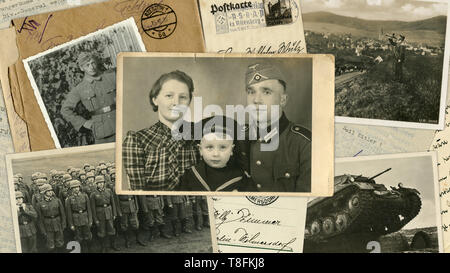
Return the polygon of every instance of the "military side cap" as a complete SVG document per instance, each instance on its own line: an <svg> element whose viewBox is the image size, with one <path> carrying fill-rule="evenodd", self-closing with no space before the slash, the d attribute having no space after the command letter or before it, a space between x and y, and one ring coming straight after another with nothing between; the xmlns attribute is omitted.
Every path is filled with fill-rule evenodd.
<svg viewBox="0 0 450 273"><path fill-rule="evenodd" d="M104 176L100 175L98 176L96 176L95 179L95 183L105 182L105 180Z"/></svg>
<svg viewBox="0 0 450 273"><path fill-rule="evenodd" d="M77 180L74 180L70 181L69 187L71 188L80 187L81 185L81 183Z"/></svg>
<svg viewBox="0 0 450 273"><path fill-rule="evenodd" d="M20 191L16 191L15 193L15 197L16 199L19 198L24 198L24 196L22 192Z"/></svg>
<svg viewBox="0 0 450 273"><path fill-rule="evenodd" d="M94 172L90 171L91 172L87 172L86 175L87 178L91 177L95 177L95 176Z"/></svg>
<svg viewBox="0 0 450 273"><path fill-rule="evenodd" d="M83 65L91 60L95 60L95 56L92 54L88 52L81 52L78 56L77 60L77 64L81 66L82 65Z"/></svg>
<svg viewBox="0 0 450 273"><path fill-rule="evenodd" d="M64 182L69 181L67 180L72 180L72 176L69 174L64 174L62 178L63 178Z"/></svg>
<svg viewBox="0 0 450 273"><path fill-rule="evenodd" d="M45 192L53 190L52 186L49 184L43 184L43 185L39 187L39 191L42 193L46 193Z"/></svg>
<svg viewBox="0 0 450 273"><path fill-rule="evenodd" d="M246 86L247 86L260 82L264 82L262 81L273 79L285 81L283 76L280 70L276 67L269 64L252 64L254 65L250 65L247 69L246 76Z"/></svg>

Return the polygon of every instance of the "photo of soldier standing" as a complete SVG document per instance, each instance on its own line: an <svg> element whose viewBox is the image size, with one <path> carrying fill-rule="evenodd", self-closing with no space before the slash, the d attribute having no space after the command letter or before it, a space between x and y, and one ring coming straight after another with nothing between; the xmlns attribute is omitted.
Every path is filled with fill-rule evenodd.
<svg viewBox="0 0 450 273"><path fill-rule="evenodd" d="M92 216L92 212L88 195L85 193L81 192L81 183L75 179L70 182L70 193L69 197L65 201L65 205L68 225L70 229L74 234L74 240L79 242L81 247L81 251L85 252L89 252L90 244L92 237L91 228L93 221Z"/></svg>
<svg viewBox="0 0 450 273"><path fill-rule="evenodd" d="M22 192L16 191L15 193L19 225L21 242L22 250L23 253L33 253L37 252L36 243L36 235L37 231L36 227L36 223L38 216L36 211L30 203L24 203L24 196Z"/></svg>
<svg viewBox="0 0 450 273"><path fill-rule="evenodd" d="M68 93L62 104L61 113L64 118L71 123L74 128L81 133L92 133L95 139L95 144L115 142L115 126L116 106L115 102L116 98L116 79L115 72L101 73L98 66L97 61L95 56L87 52L81 52L78 57L77 63L79 67L84 73L84 78L79 84ZM80 101L88 111L90 118L86 118L77 113L75 110Z"/></svg>
<svg viewBox="0 0 450 273"><path fill-rule="evenodd" d="M15 205L13 215L17 215L19 224L16 228L17 237L22 246L22 252L57 253L64 252L98 253L109 252L139 253L202 252L211 252L210 230L182 234L178 237L173 237L168 234L172 226L171 218L177 220L180 225L183 218L190 230L192 219L192 207L190 202L183 203L184 216L180 218L164 212L164 203L163 196L119 195L115 193L115 170L113 161L114 155L114 144L106 144L110 150L98 151L96 146L92 146L95 151L90 154L84 151L74 155L64 154L61 159L39 157L34 160L21 160L14 166L21 170L13 175L9 183L15 188L18 198L13 200ZM17 173L27 180L21 188L31 185L30 178L33 177L34 193L31 201L24 201L25 194L20 191ZM44 177L47 172L52 174L52 187ZM57 198L55 192L57 188L62 199ZM179 196L186 202L189 196ZM60 153L65 149L47 152ZM63 212L66 223L61 223ZM110 183L106 183L105 177L110 178ZM56 245L49 250L48 244ZM93 171L98 167L98 175ZM99 161L98 157L108 159ZM60 199L62 212L58 205ZM48 225L40 225L41 221ZM89 170L84 175L84 169ZM169 220L163 221L166 216ZM48 240L54 238L52 243ZM45 200L51 200L50 204Z"/></svg>
<svg viewBox="0 0 450 273"><path fill-rule="evenodd" d="M37 203L37 211L39 216L39 220L40 230L43 235L45 239L48 252L61 252L64 247L64 241L63 232L66 227L66 218L63 205L61 201L54 195L51 185L45 184L41 187L41 191L44 195L42 201Z"/></svg>

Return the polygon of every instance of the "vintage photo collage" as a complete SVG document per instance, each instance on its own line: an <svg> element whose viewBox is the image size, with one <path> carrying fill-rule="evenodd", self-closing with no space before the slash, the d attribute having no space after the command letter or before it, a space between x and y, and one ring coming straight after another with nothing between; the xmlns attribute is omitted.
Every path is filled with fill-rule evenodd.
<svg viewBox="0 0 450 273"><path fill-rule="evenodd" d="M5 106L10 120L12 112L24 121L28 130L22 132L10 121L11 134L15 143L27 139L29 150L18 148L5 156L16 251L26 253L108 252L147 253L269 252L273 253L382 252L445 252L450 240L442 211L450 204L441 198L447 193L437 168L443 156L437 149L447 144L441 138L432 140L436 132L445 132L449 65L449 4L445 1L394 0L390 1L338 1L332 6L329 1L259 0L241 3L221 0L157 1L147 0L138 11L122 6L119 0L108 1L14 20L11 29L19 33L15 42L20 56L13 66L14 75L7 84L2 80L3 93L17 100ZM74 35L66 35L72 26L62 19L81 15L86 11L86 18L77 18L83 31ZM118 14L100 24L90 13L113 8ZM59 20L60 29L52 29L51 20ZM47 20L48 35L43 28L42 20ZM42 33L36 39L34 28Z"/></svg>

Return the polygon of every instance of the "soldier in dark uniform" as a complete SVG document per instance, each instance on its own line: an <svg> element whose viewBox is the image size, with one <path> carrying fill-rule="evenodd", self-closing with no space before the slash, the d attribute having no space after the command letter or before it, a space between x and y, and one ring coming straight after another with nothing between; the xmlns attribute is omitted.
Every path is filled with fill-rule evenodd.
<svg viewBox="0 0 450 273"><path fill-rule="evenodd" d="M111 190L105 187L105 181L103 176L96 176L95 179L96 188L91 194L90 198L93 215L93 220L97 227L97 236L101 239L101 244L102 252L105 252L107 250L108 242L108 236L109 238L110 247L114 250L118 251L121 249L116 246L115 239L116 231L114 227L114 221L117 215L117 210L116 205L113 194Z"/></svg>
<svg viewBox="0 0 450 273"><path fill-rule="evenodd" d="M45 180L41 179L37 179L36 181L35 179L35 185L38 187L39 191L34 193L31 198L31 204L36 208L38 204L38 203L42 201L44 197L44 194L43 189L47 189L46 188L42 186L45 185Z"/></svg>
<svg viewBox="0 0 450 273"><path fill-rule="evenodd" d="M70 195L70 181L72 181L72 179L71 175L67 174L66 173L63 177L63 182L62 186L59 191L59 195L58 196L61 201L61 202L65 202L66 198Z"/></svg>
<svg viewBox="0 0 450 273"><path fill-rule="evenodd" d="M84 73L84 78L79 84L68 93L62 105L61 113L66 120L71 123L74 128L82 133L92 131L96 144L113 142L115 141L116 91L116 76L114 72L106 73L101 74L95 56L86 52L81 52L78 57L77 64ZM91 119L86 119L75 112L75 108L80 101L90 113Z"/></svg>
<svg viewBox="0 0 450 273"><path fill-rule="evenodd" d="M59 249L63 248L64 244L63 232L66 226L66 218L63 205L59 199L55 197L52 188L50 184L44 184L41 188L44 195L42 201L37 203L36 209L38 213L39 217L39 222L40 228L46 240L47 249L51 252L55 251L55 248Z"/></svg>
<svg viewBox="0 0 450 273"><path fill-rule="evenodd" d="M14 176L16 176L18 180L19 186L20 189L27 192L28 195L30 195L30 189L28 185L24 182L23 175L20 173L18 173Z"/></svg>
<svg viewBox="0 0 450 273"><path fill-rule="evenodd" d="M163 212L164 204L163 196L151 195L145 196L139 196L138 198L140 202L140 211L142 215L143 221L142 227L144 231L148 231L148 240L151 241L155 237L159 229L159 233L161 237L168 239L172 238L165 230L165 223L163 218L164 214Z"/></svg>
<svg viewBox="0 0 450 273"><path fill-rule="evenodd" d="M23 203L30 203L31 201L31 197L30 197L28 192L26 188L22 186L24 185L22 184L20 184L19 180L15 175L13 179L14 187L15 191L17 192L21 192L23 196L22 195Z"/></svg>
<svg viewBox="0 0 450 273"><path fill-rule="evenodd" d="M36 227L36 223L38 216L36 211L32 205L24 202L24 196L22 192L18 191L15 192L17 209L21 244L23 253L33 253L37 252L36 243L36 234L37 230Z"/></svg>
<svg viewBox="0 0 450 273"><path fill-rule="evenodd" d="M81 183L75 179L70 182L70 188L71 192L69 196L65 201L66 212L67 216L67 221L70 228L74 233L74 239L80 243L82 252L89 252L90 241L92 240L92 234L90 229L92 225L92 212L90 204L90 199L86 193L81 192Z"/></svg>
<svg viewBox="0 0 450 273"><path fill-rule="evenodd" d="M265 192L311 192L311 132L307 129L288 120L286 114L282 111L287 101L287 95L286 90L287 84L280 70L271 65L261 64L256 64L248 67L246 75L247 105L254 105L264 115L258 115L255 123L245 126L240 130L247 134L249 141L240 141L240 159L243 167L255 183L256 191ZM275 143L278 137L278 147L271 151L263 151L262 144L266 145ZM279 116L274 118L276 112L272 112L272 106L280 106ZM264 123L267 127L263 128Z"/></svg>
<svg viewBox="0 0 450 273"><path fill-rule="evenodd" d="M137 243L143 246L148 245L140 239L138 231L139 229L139 223L137 214L139 209L138 200L136 196L128 195L117 195L118 207L118 214L120 218L120 227L125 239L125 247L128 248L131 246L131 238L135 237Z"/></svg>
<svg viewBox="0 0 450 273"><path fill-rule="evenodd" d="M168 214L168 218L172 225L173 234L177 237L180 236L180 230L186 233L192 233L188 225L188 221L186 208L188 201L189 203L188 196L183 196L175 195L173 196L165 196L166 207Z"/></svg>
<svg viewBox="0 0 450 273"><path fill-rule="evenodd" d="M396 46L394 46L394 69L395 79L399 81L402 81L403 77L403 64L405 60L405 49L406 51L404 44L405 36L400 35L400 37L397 41Z"/></svg>

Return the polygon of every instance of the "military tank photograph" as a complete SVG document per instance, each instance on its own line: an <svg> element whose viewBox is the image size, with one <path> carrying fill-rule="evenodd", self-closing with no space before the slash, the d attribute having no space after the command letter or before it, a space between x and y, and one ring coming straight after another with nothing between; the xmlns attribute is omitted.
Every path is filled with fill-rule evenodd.
<svg viewBox="0 0 450 273"><path fill-rule="evenodd" d="M428 174L432 176L416 182L421 175L413 175L424 167L408 169L406 163L414 165L411 158L392 160L392 165L387 164L385 159L372 161L366 159L356 162L354 157L351 162L341 165L336 162L336 169L334 181L334 195L330 197L321 197L310 200L308 204L305 229L304 246L305 252L319 252L323 249L334 252L368 252L368 242L380 246L383 242L385 251L389 248L389 252L406 251L411 250L412 242L408 242L407 237L414 237L416 232L421 232L414 241L415 246L420 244L425 248L431 248L433 239L438 239L433 230L437 229L436 221L434 221L435 228L430 228L434 224L422 223L423 219L428 218L421 215L424 203L426 203L427 209L430 203L430 197L435 198L429 191L423 192L421 183L433 183L433 175L430 163ZM406 234L404 230L409 225L415 232ZM379 168L375 171L377 164L386 168ZM434 214L435 208L430 211ZM354 166L360 166L359 170Z"/></svg>

